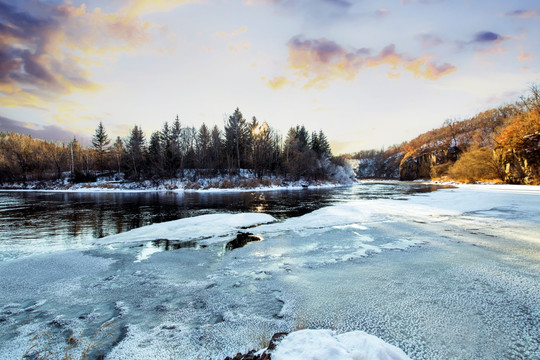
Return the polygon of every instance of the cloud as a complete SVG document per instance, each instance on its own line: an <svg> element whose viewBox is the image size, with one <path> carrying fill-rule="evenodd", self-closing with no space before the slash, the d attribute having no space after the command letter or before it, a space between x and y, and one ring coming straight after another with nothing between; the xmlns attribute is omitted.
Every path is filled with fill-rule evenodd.
<svg viewBox="0 0 540 360"><path fill-rule="evenodd" d="M417 0L419 1L411 0L400 0L400 4L405 6L416 2L427 5L439 3L447 1L448 0Z"/></svg>
<svg viewBox="0 0 540 360"><path fill-rule="evenodd" d="M282 76L279 76L272 79L266 81L268 86L273 89L275 90L280 89L286 86L286 85L290 85L294 86L294 84L289 81L286 77ZM267 78L263 78L264 81Z"/></svg>
<svg viewBox="0 0 540 360"><path fill-rule="evenodd" d="M238 52L245 51L249 50L250 44L250 42L246 40L243 40L238 42L230 44L228 47L229 51L234 52Z"/></svg>
<svg viewBox="0 0 540 360"><path fill-rule="evenodd" d="M533 60L533 57L531 53L529 52L523 52L523 51L517 56L518 61L522 62L531 61Z"/></svg>
<svg viewBox="0 0 540 360"><path fill-rule="evenodd" d="M221 38L226 39L232 38L236 36L246 32L248 27L244 26L243 27L228 33L224 31L222 31L215 33L215 35Z"/></svg>
<svg viewBox="0 0 540 360"><path fill-rule="evenodd" d="M338 79L349 80L354 80L359 72L367 68L388 65L394 71L389 76L394 78L398 76L396 72L399 68L413 73L416 78L422 78L434 80L458 70L455 65L448 63L439 65L432 61L432 55L423 55L419 57L411 57L401 53L397 53L393 44L386 46L376 55L371 55L371 50L364 48L348 50L335 42L324 38L318 39L305 39L301 36L295 36L287 44L289 52L288 63L289 68L298 81L293 83L302 82L304 88L326 88L330 82ZM279 76L267 82L270 87L277 89L294 82L288 80L283 76Z"/></svg>
<svg viewBox="0 0 540 360"><path fill-rule="evenodd" d="M0 104L14 107L21 106L42 107L44 102L54 101L58 96L75 92L100 90L102 86L92 81L90 71L92 67L103 63L100 59L108 59L118 54L138 48L144 44L150 43L153 38L153 30L164 31L158 25L142 21L138 16L145 12L162 11L187 2L170 0L152 1L132 0L123 8L116 12L108 13L97 8L90 10L83 4L75 6L68 2L59 5L31 0L22 0L12 4L0 0Z"/></svg>
<svg viewBox="0 0 540 360"><path fill-rule="evenodd" d="M390 16L391 11L385 8L381 8L375 12L375 16L379 18L383 18L388 16L389 14Z"/></svg>
<svg viewBox="0 0 540 360"><path fill-rule="evenodd" d="M435 47L440 45L444 43L444 42L441 38L434 34L426 33L417 36L417 37L421 42L423 47L427 49Z"/></svg>
<svg viewBox="0 0 540 360"><path fill-rule="evenodd" d="M476 50L478 55L482 55L501 54L505 52L505 50L502 45L502 43L510 39L510 36L505 36L489 31L481 31L474 34L473 39L467 42L458 42L458 46L464 47L467 46L473 46L473 49Z"/></svg>
<svg viewBox="0 0 540 360"><path fill-rule="evenodd" d="M530 10L517 10L509 12L503 14L503 16L513 17L526 18L535 18L540 17L540 10L532 9L528 9Z"/></svg>
<svg viewBox="0 0 540 360"><path fill-rule="evenodd" d="M19 121L0 116L0 131L5 132L14 132L31 136L40 139L50 141L58 141L69 142L75 137L80 141L87 142L87 137L84 135L70 131L54 125L39 126L35 124L26 122Z"/></svg>
<svg viewBox="0 0 540 360"><path fill-rule="evenodd" d="M262 4L269 4L274 6L284 13L299 14L305 17L308 21L312 22L323 23L337 21L342 21L350 15L350 11L354 6L354 2L346 0L246 0L243 4L250 6Z"/></svg>
<svg viewBox="0 0 540 360"><path fill-rule="evenodd" d="M499 42L503 40L504 38L500 35L490 31L483 31L475 34L474 39L470 42L475 43L486 43Z"/></svg>
<svg viewBox="0 0 540 360"><path fill-rule="evenodd" d="M129 17L136 17L147 14L158 12L164 12L177 7L191 3L196 3L200 1L196 0L130 0L121 11L121 12L126 14Z"/></svg>

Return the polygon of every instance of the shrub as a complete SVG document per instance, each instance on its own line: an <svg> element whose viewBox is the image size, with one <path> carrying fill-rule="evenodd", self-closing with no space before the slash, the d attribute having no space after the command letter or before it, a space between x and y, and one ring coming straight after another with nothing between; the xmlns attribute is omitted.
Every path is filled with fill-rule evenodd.
<svg viewBox="0 0 540 360"><path fill-rule="evenodd" d="M465 180L469 182L474 182L484 180L490 180L501 179L501 171L499 163L495 158L492 150L485 148L474 148L462 154L460 158L449 168L448 173L449 177L456 180Z"/></svg>

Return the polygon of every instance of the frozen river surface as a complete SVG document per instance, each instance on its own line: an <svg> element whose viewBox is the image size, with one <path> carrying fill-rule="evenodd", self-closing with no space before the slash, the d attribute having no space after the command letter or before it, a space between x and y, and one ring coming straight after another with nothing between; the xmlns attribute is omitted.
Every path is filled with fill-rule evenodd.
<svg viewBox="0 0 540 360"><path fill-rule="evenodd" d="M262 347L275 332L307 328L333 329L338 333L362 330L402 349L413 359L540 359L540 189L536 187L502 186L465 186L413 196L390 196L382 199L342 198L308 213L284 219L273 213L220 214L213 212L149 226L100 238L71 249L39 250L30 257L28 248L0 262L0 359L18 359L33 345L62 355L69 335L90 338L105 321L111 324L98 337L93 357L103 353L106 359L219 359L237 352ZM252 243L232 242L239 231L259 236ZM2 246L16 248L17 242Z"/></svg>

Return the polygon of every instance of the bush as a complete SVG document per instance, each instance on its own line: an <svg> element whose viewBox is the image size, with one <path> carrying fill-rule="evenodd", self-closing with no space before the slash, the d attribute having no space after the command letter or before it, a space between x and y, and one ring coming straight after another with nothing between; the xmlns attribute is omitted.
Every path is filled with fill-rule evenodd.
<svg viewBox="0 0 540 360"><path fill-rule="evenodd" d="M439 178L446 176L454 163L450 162L446 162L448 163L445 163L433 166L430 171L430 176L432 179Z"/></svg>
<svg viewBox="0 0 540 360"><path fill-rule="evenodd" d="M474 148L463 153L460 157L448 170L448 176L453 179L458 180L464 180L468 182L473 182L487 180L498 180L502 179L500 166L499 163L495 157L492 150L485 148Z"/></svg>

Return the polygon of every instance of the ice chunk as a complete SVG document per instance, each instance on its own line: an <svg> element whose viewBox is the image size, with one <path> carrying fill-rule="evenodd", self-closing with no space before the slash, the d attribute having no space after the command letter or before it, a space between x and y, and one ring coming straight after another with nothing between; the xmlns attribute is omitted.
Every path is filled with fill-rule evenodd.
<svg viewBox="0 0 540 360"><path fill-rule="evenodd" d="M311 360L322 359L345 360L403 360L410 359L402 350L374 336L361 331L355 331L338 335L334 332L330 330L313 330L307 329L291 333L280 342L272 355L272 359L277 360Z"/></svg>
<svg viewBox="0 0 540 360"><path fill-rule="evenodd" d="M104 244L134 242L138 242L159 239L164 239L186 241L197 239L228 235L243 228L277 221L272 215L257 213L242 213L238 214L211 214L198 216L190 218L185 218L167 222L153 224L122 233L95 240L95 244Z"/></svg>

